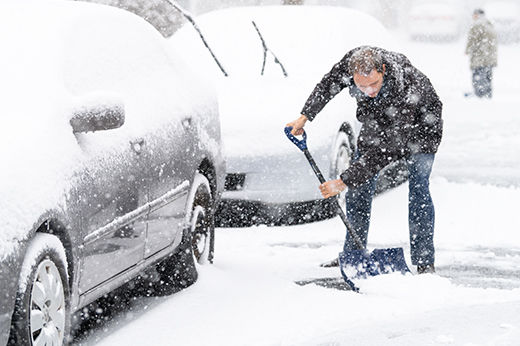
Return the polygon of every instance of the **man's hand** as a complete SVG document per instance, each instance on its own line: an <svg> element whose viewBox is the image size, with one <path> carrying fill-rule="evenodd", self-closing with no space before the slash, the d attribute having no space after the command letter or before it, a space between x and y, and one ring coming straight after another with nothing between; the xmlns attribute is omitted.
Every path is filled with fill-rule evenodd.
<svg viewBox="0 0 520 346"><path fill-rule="evenodd" d="M340 179L335 180L327 181L319 186L320 191L323 197L326 198L332 197L338 194L347 188L346 184Z"/></svg>
<svg viewBox="0 0 520 346"><path fill-rule="evenodd" d="M291 133L296 136L302 135L303 133L303 128L307 120L308 120L306 116L302 114L300 117L293 121L287 124L286 123L286 127L292 127Z"/></svg>

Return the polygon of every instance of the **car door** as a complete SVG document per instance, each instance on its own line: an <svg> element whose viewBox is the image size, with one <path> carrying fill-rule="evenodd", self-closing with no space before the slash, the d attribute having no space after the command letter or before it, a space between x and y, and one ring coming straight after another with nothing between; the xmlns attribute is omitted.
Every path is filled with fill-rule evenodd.
<svg viewBox="0 0 520 346"><path fill-rule="evenodd" d="M147 164L142 160L132 143L116 138L125 129L116 129L107 131L81 134L75 134L86 157L86 165L79 177L78 191L83 231L83 241L80 286L80 293L84 293L136 264L143 259L147 224L146 219L148 212L148 187L144 184Z"/></svg>
<svg viewBox="0 0 520 346"><path fill-rule="evenodd" d="M113 187L125 181L126 186L112 190L112 206L100 210L98 219L88 219L85 240L81 288L88 289L95 283L92 279L100 269L95 264L112 267L114 262L123 262L114 268L104 268L103 272L108 273L105 279L138 262L141 249L141 258L151 256L179 239L183 227L189 183L194 173L192 154L194 150L191 116L191 104L194 97L189 76L183 67L174 66L165 48L163 37L143 19L120 10L121 14L116 19L96 13L95 19L84 15L71 19L74 23L70 46L65 48L67 53L74 52L74 57L67 59L69 69L64 76L76 75L76 79L68 79L66 85L80 99L90 98L101 100L114 98L120 99L125 108L125 124L119 129L114 130L114 144L118 160L108 160L118 166L113 171ZM122 249L121 240L117 240L117 226L121 220L132 220L135 233L129 245L134 249ZM111 263L99 262L109 249L114 249ZM117 201L126 201L126 206L118 209ZM99 183L99 192L103 191L103 183L93 180L92 184ZM145 244L138 242L145 230ZM98 137L109 137L107 132ZM119 256L121 250L127 257ZM103 142L108 138L99 138ZM101 282L101 276L96 281Z"/></svg>
<svg viewBox="0 0 520 346"><path fill-rule="evenodd" d="M152 174L154 178L150 184L150 199L157 202L152 205L148 218L147 241L145 252L145 257L149 257L180 239L185 222L186 202L191 181L196 169L195 165L194 146L196 142L192 125L193 120L189 115L181 114L172 114L172 124L166 127L160 136L156 137L154 142L157 148L151 148L155 154L152 164Z"/></svg>
<svg viewBox="0 0 520 346"><path fill-rule="evenodd" d="M180 73L174 63L174 56L167 55L164 46L158 45L152 63L155 68L148 71L149 77L160 82L157 97L162 99L156 102L164 102L168 107L163 114L154 114L160 126L153 128L146 138L145 152L150 158L150 179L149 184L150 212L148 216L147 241L145 248L145 258L150 257L169 246L180 240L185 223L186 204L191 181L197 168L196 166L200 159L200 154L197 150L198 138L197 128L200 128L195 110L188 105L190 101L186 96L193 97L189 90L191 81L185 78L185 73ZM188 93L183 95L181 90Z"/></svg>
<svg viewBox="0 0 520 346"><path fill-rule="evenodd" d="M107 11L91 13L86 10L74 17L69 18L71 26L66 32L63 65L64 85L74 98L74 109L94 108L115 103L124 106L125 120L122 126L113 130L75 134L84 153L87 166L80 176L82 217L83 222L82 229L83 244L81 257L79 287L81 293L85 293L142 262L146 243L147 218L150 204L149 193L153 154L150 150L150 133L154 133L149 121L155 110L165 108L157 102L158 98L155 81L150 78L150 71L156 68L153 63L154 55L152 50L157 39L154 30L143 20L122 10L107 7Z"/></svg>

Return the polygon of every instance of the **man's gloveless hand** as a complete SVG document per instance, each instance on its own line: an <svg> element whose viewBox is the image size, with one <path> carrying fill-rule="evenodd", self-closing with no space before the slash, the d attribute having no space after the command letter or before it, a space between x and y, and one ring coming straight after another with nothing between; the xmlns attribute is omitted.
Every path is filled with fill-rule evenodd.
<svg viewBox="0 0 520 346"><path fill-rule="evenodd" d="M319 186L320 191L323 197L326 198L332 197L340 193L347 188L347 187L344 182L340 179L335 179L337 180L333 180L327 181Z"/></svg>

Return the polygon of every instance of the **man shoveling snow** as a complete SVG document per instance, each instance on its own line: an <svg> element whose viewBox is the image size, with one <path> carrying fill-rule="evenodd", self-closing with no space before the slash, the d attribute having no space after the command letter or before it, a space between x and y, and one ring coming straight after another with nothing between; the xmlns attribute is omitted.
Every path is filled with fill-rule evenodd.
<svg viewBox="0 0 520 346"><path fill-rule="evenodd" d="M285 126L292 127L291 133L296 136L303 134L303 128L308 119L312 121L330 100L345 88L349 88L350 95L357 100L357 118L362 124L357 141L357 149L354 159L348 169L341 174L339 179L327 181L319 186L321 192L324 198L333 197L348 188L346 195L346 213L349 221L365 248L367 240L371 211L371 206L378 174L386 165L401 159L406 159L409 172L409 222L411 257L412 264L417 266L417 273L434 273L434 208L429 189L429 179L434 159L442 137L442 104L428 78L410 63L404 55L376 47L362 46L349 51L316 86L304 105L300 117ZM342 253L346 253L357 248L348 231Z"/></svg>

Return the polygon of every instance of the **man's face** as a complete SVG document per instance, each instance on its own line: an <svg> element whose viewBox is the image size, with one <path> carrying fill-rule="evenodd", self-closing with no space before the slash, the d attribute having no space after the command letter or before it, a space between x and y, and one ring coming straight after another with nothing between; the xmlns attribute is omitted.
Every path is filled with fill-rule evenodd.
<svg viewBox="0 0 520 346"><path fill-rule="evenodd" d="M369 75L365 75L354 73L353 79L357 87L366 95L374 99L378 94L382 86L383 82L383 78L385 69L385 65L383 65L383 72L377 72L374 68Z"/></svg>

